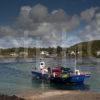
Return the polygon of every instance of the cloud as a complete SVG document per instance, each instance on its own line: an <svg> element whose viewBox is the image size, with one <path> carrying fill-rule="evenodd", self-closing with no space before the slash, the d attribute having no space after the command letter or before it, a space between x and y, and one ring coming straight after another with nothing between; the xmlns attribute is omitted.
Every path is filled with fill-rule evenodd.
<svg viewBox="0 0 100 100"><path fill-rule="evenodd" d="M44 6L40 4L37 5L33 7L26 6L21 8L20 14L17 19L16 24L16 26L14 26L22 30L27 30L32 32L34 36L34 33L36 36L36 34L38 35L36 31L41 29L41 28L45 27L46 30L47 26L50 26L51 28L53 25L56 30L60 29L60 31L61 31L63 27L64 27L66 31L70 31L75 28L79 26L80 22L80 20L78 16L77 15L73 16L69 16L65 14L67 13L65 11L61 9L55 10L51 12L48 12L48 9ZM48 31L50 34L49 30ZM47 25L44 25L45 24ZM42 31L41 32L42 34Z"/></svg>
<svg viewBox="0 0 100 100"><path fill-rule="evenodd" d="M82 40L86 41L91 40L97 40L95 39L100 40L100 12L99 12L95 14L95 19L93 20L87 25L85 27L80 33L80 36L84 36L82 38Z"/></svg>
<svg viewBox="0 0 100 100"><path fill-rule="evenodd" d="M81 15L82 20L84 20L88 22L89 22L94 18L96 11L100 8L96 7L95 8L93 7L91 8L86 10L82 12L81 12L80 16Z"/></svg>
<svg viewBox="0 0 100 100"><path fill-rule="evenodd" d="M57 42L61 41L61 39L63 35L63 31L66 32L72 31L73 30L79 26L80 24L80 20L79 16L76 15L72 16L67 15L65 11L62 9L54 10L50 12L48 12L48 8L40 4L37 5L33 7L27 6L22 7L19 15L16 22L15 29L20 32L19 33L24 35L24 32L27 31L29 37L30 36L37 37L41 37L41 41L45 42L46 41L45 45L54 45L54 43L54 41L56 45L57 43Z"/></svg>
<svg viewBox="0 0 100 100"><path fill-rule="evenodd" d="M12 35L15 35L16 33L16 29L15 31L12 27L8 26L0 26L0 37Z"/></svg>
<svg viewBox="0 0 100 100"><path fill-rule="evenodd" d="M44 6L40 4L37 5L31 8L30 15L30 16L33 20L35 23L36 21L36 23L45 21L45 20L48 16L48 11L47 7Z"/></svg>
<svg viewBox="0 0 100 100"><path fill-rule="evenodd" d="M32 30L34 28L34 24L32 19L31 19L29 15L31 10L31 7L27 6L23 6L20 11L19 16L18 16L14 26L15 28L23 30Z"/></svg>
<svg viewBox="0 0 100 100"><path fill-rule="evenodd" d="M81 12L80 15L68 15L67 12L62 9L56 9L50 12L49 10L48 12L48 8L43 5L39 4L36 5L32 7L30 6L25 6L21 7L19 14L19 15L16 20L13 24L13 25L4 26L0 26L0 36L4 37L8 37L11 36L11 38L5 38L4 40L8 39L6 40L12 39L12 40L8 42L11 43L12 46L23 46L27 45L32 46L54 46L61 45L65 46L74 44L80 41L80 40L84 41L89 39L88 38L94 39L98 39L100 35L99 36L100 31L99 27L100 23L100 15L98 11L99 8L95 7L96 8L91 8ZM82 28L75 36L73 32L77 30L80 26L81 21L84 21L89 23L86 23L85 28ZM69 32L71 32L71 37L67 36L68 31ZM2 41L5 43L8 43L6 42ZM13 41L13 45L12 43ZM0 45L2 45L1 43ZM73 41L75 42L72 42Z"/></svg>

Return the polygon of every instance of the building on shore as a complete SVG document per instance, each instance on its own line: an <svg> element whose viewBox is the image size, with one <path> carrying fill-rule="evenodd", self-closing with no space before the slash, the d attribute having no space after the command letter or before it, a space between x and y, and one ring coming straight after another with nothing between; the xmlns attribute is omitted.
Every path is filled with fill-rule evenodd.
<svg viewBox="0 0 100 100"><path fill-rule="evenodd" d="M18 55L18 54L14 52L15 53L10 53L10 56L15 57L19 56Z"/></svg>
<svg viewBox="0 0 100 100"><path fill-rule="evenodd" d="M100 56L100 51L97 51L96 55L97 53L97 56Z"/></svg>

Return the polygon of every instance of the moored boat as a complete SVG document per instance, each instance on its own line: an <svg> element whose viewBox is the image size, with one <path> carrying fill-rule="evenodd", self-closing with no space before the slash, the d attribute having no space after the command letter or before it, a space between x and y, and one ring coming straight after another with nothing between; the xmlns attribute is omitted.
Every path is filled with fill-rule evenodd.
<svg viewBox="0 0 100 100"><path fill-rule="evenodd" d="M34 68L31 73L32 73L33 80L35 78L36 79L49 80L51 82L60 84L58 83L64 83L79 84L83 84L85 79L90 77L91 75L92 74L88 73L84 72L86 73L80 72L81 71L76 69L73 71L72 69L59 66L55 67L51 67L47 68L45 66L45 62L41 61L43 62L40 62L40 64L39 68Z"/></svg>

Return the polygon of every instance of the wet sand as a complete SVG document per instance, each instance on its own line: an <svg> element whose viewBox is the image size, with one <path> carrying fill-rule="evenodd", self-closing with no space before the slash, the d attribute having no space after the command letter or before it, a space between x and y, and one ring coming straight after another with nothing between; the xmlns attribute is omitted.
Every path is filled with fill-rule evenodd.
<svg viewBox="0 0 100 100"><path fill-rule="evenodd" d="M26 93L20 95L21 97L26 99L27 100L100 100L100 93L93 92L89 92L75 91L67 91L59 90L61 91L54 90L52 91L43 91L45 92L39 91L41 92L37 91L31 92L33 91Z"/></svg>

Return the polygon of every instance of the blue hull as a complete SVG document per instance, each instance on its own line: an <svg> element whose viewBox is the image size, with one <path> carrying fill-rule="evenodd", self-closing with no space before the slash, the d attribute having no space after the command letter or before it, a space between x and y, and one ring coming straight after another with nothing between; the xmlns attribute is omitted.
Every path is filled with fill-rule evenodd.
<svg viewBox="0 0 100 100"><path fill-rule="evenodd" d="M32 71L32 74L33 78L40 79L47 79L51 81L49 82L58 83L72 83L79 84L83 84L85 79L90 77L89 73L88 75L74 75L67 78L55 77L48 77L48 74L46 74L42 75L42 73L34 71Z"/></svg>
<svg viewBox="0 0 100 100"><path fill-rule="evenodd" d="M32 71L32 77L35 78L41 78L42 77L42 73L36 71Z"/></svg>
<svg viewBox="0 0 100 100"><path fill-rule="evenodd" d="M32 72L32 77L36 79L48 79L48 74L46 74L42 75L42 73L37 71L32 71L31 74Z"/></svg>
<svg viewBox="0 0 100 100"><path fill-rule="evenodd" d="M71 76L67 78L63 78L59 77L56 78L52 77L50 78L51 82L60 83L72 83L79 84L83 84L86 77L84 76L86 75L73 75L75 76Z"/></svg>

